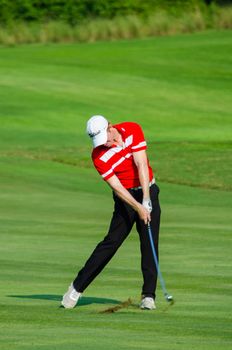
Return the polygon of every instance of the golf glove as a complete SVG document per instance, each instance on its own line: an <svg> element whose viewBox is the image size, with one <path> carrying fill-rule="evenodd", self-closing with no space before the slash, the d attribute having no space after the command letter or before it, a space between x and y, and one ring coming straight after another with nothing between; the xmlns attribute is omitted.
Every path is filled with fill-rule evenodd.
<svg viewBox="0 0 232 350"><path fill-rule="evenodd" d="M150 199L143 199L142 205L147 209L150 214L152 210L152 204Z"/></svg>

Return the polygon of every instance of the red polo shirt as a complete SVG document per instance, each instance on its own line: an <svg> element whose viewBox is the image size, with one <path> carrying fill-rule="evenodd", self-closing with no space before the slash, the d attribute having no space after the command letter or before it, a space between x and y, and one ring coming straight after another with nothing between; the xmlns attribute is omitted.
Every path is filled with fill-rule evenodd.
<svg viewBox="0 0 232 350"><path fill-rule="evenodd" d="M118 177L120 181L125 188L131 188L140 186L138 171L133 158L133 153L143 150L146 150L147 147L143 132L141 128L137 123L129 122L125 122L112 126L118 130L122 137L123 142L123 146L117 146L107 147L103 145L98 147L94 148L92 154L92 159L95 167L104 180L107 180L114 175ZM153 178L153 173L148 161L149 177L150 182Z"/></svg>

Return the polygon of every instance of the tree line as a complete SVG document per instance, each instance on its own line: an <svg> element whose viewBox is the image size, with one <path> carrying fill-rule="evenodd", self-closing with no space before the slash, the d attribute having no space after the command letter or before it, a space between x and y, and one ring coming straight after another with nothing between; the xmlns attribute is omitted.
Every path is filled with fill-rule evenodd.
<svg viewBox="0 0 232 350"><path fill-rule="evenodd" d="M171 0L13 0L0 0L0 25L6 25L16 21L35 22L63 21L68 23L74 25L84 20L94 18L106 18L111 19L118 16L138 15L147 16L157 10L163 9L173 14L177 14L183 11L190 10L197 7L206 6L213 2L216 3L222 3L227 1L223 0Z"/></svg>

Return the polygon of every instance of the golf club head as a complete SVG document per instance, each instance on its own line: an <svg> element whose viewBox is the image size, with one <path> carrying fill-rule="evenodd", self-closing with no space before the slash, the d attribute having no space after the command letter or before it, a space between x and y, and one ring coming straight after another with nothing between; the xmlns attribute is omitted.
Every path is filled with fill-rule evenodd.
<svg viewBox="0 0 232 350"><path fill-rule="evenodd" d="M174 300L172 296L170 295L166 295L166 299L169 304L172 305L174 304Z"/></svg>

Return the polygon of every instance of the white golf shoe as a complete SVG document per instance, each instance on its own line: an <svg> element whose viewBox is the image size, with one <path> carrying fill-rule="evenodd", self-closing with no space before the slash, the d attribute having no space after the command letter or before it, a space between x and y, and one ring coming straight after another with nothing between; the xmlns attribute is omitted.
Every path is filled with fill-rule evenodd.
<svg viewBox="0 0 232 350"><path fill-rule="evenodd" d="M61 304L64 308L66 308L70 309L75 307L77 303L81 296L81 293L77 292L73 286L73 284L71 284L68 289L68 290L64 295Z"/></svg>
<svg viewBox="0 0 232 350"><path fill-rule="evenodd" d="M152 310L156 309L155 303L153 298L151 297L144 297L141 302L140 307L141 309Z"/></svg>

